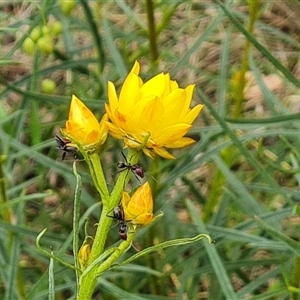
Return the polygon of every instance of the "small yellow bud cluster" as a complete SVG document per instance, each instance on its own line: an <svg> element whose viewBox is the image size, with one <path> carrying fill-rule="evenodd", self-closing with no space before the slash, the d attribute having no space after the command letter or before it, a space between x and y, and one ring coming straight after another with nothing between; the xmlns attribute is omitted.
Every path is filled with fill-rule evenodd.
<svg viewBox="0 0 300 300"><path fill-rule="evenodd" d="M25 53L29 55L33 55L36 48L42 52L44 54L48 55L54 52L54 43L55 45L54 39L60 35L62 31L62 26L61 22L57 21L54 21L53 23L42 26L35 26L32 30L29 35L23 42L23 49Z"/></svg>

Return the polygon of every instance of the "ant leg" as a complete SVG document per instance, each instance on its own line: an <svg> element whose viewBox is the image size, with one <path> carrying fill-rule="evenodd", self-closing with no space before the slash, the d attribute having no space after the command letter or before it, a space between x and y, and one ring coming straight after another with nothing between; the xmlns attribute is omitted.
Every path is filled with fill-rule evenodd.
<svg viewBox="0 0 300 300"><path fill-rule="evenodd" d="M112 219L116 220L116 223L111 226L111 228L112 228L118 225L119 224L119 220L113 215L109 215L109 213L111 213L114 209L114 208L110 210L106 215L106 217L108 217Z"/></svg>
<svg viewBox="0 0 300 300"><path fill-rule="evenodd" d="M62 162L65 158L67 153L65 152L67 151L63 151L62 158Z"/></svg>
<svg viewBox="0 0 300 300"><path fill-rule="evenodd" d="M126 167L122 167L122 169L116 172L116 174L120 173L126 170L127 168Z"/></svg>
<svg viewBox="0 0 300 300"><path fill-rule="evenodd" d="M127 159L124 153L123 152L122 150L121 153L127 165L128 163Z"/></svg>
<svg viewBox="0 0 300 300"><path fill-rule="evenodd" d="M138 180L138 181L141 186L141 182L138 176L133 172L132 172L137 180Z"/></svg>

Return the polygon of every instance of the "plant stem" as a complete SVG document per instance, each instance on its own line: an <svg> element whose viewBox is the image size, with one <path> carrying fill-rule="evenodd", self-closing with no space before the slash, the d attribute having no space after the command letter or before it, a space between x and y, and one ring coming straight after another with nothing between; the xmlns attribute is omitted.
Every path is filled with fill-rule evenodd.
<svg viewBox="0 0 300 300"><path fill-rule="evenodd" d="M97 268L97 276L99 276L111 267L113 263L115 263L120 256L127 250L129 249L136 233L135 231L129 231L128 233L127 240L122 242L119 246L117 250L103 263Z"/></svg>
<svg viewBox="0 0 300 300"><path fill-rule="evenodd" d="M242 103L244 100L244 91L246 84L246 80L245 76L247 71L249 68L248 58L251 47L251 42L247 39L246 39L243 53L241 61L241 67L240 71L238 84L236 88L235 95L235 105L233 115L234 119L240 117L241 112L242 108ZM250 12L249 17L249 22L247 27L247 31L251 34L253 33L254 29L255 22L257 19L259 11L259 1L257 0L251 0L253 1L249 1L249 8Z"/></svg>
<svg viewBox="0 0 300 300"><path fill-rule="evenodd" d="M90 167L90 171L94 173L93 177L96 186L98 186L101 191L104 196L102 199L103 203L103 207L96 232L87 267L93 263L104 251L105 244L108 233L111 227L112 219L108 215L115 206L119 205L124 188L129 179L128 172L121 173L111 194L109 196L104 175L100 163L98 154L89 154ZM95 267L90 270L85 276L80 278L80 285L77 300L90 300L96 284L97 277L110 267L120 256L124 252L128 249L135 234L129 232L127 240L122 242L116 251L112 253L110 257L99 266L99 268ZM132 164L136 163L138 160L140 155L140 151L130 150L128 156L128 162ZM102 192L107 190L107 194Z"/></svg>
<svg viewBox="0 0 300 300"><path fill-rule="evenodd" d="M0 204L7 203L8 201L8 199L6 189L6 179L4 175L3 168L3 164L5 160L5 156L1 155L0 156ZM8 223L10 223L11 214L10 212L10 208L8 207L4 207L1 211L2 218Z"/></svg>
<svg viewBox="0 0 300 300"><path fill-rule="evenodd" d="M292 294L291 299L296 300L300 299L299 298L299 291L298 293L300 282L300 259L299 257L295 257L295 262L293 271L292 275L291 284L293 288L297 288L297 291L292 291Z"/></svg>
<svg viewBox="0 0 300 300"><path fill-rule="evenodd" d="M83 8L88 23L91 29L91 32L93 36L95 43L95 47L97 51L98 57L98 64L100 75L103 71L104 65L104 53L101 38L97 28L97 23L96 25L95 19L91 10L89 6L89 1L84 0L80 0L80 2Z"/></svg>
<svg viewBox="0 0 300 300"><path fill-rule="evenodd" d="M157 64L158 55L157 42L156 29L155 25L154 12L152 0L146 0L146 5L148 24L148 34L150 46L150 49L152 61L154 65Z"/></svg>
<svg viewBox="0 0 300 300"><path fill-rule="evenodd" d="M95 151L94 153L93 153L89 155L88 156L90 172L94 182L94 184L99 193L104 206L108 205L109 197L109 193L107 188L106 181L103 171L101 162L99 156Z"/></svg>
<svg viewBox="0 0 300 300"><path fill-rule="evenodd" d="M106 216L108 212L103 205L103 208L97 229L89 260L87 266L91 264L103 251L107 235L109 231L111 225L112 219ZM97 278L96 273L96 268L93 268L87 275L80 279L80 283L78 295L77 300L83 300L92 299L92 294L95 287Z"/></svg>

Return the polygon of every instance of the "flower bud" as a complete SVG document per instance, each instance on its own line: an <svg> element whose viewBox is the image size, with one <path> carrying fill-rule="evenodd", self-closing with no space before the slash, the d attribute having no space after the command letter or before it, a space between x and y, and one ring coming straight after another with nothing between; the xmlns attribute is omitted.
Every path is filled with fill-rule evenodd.
<svg viewBox="0 0 300 300"><path fill-rule="evenodd" d="M51 32L53 35L54 36L59 36L62 32L63 26L62 28L62 23L58 21L55 21L51 26Z"/></svg>
<svg viewBox="0 0 300 300"><path fill-rule="evenodd" d="M72 97L69 113L69 118L66 124L66 128L62 130L62 134L67 134L83 146L92 148L97 145L102 145L106 140L108 132L106 124L107 117L106 113L102 118L100 124L94 115L82 101L74 95Z"/></svg>
<svg viewBox="0 0 300 300"><path fill-rule="evenodd" d="M76 4L76 1L74 0L59 0L58 2L60 7L62 11L65 16L69 16L73 10Z"/></svg>
<svg viewBox="0 0 300 300"><path fill-rule="evenodd" d="M53 39L49 34L45 35L44 35L38 39L37 44L38 47L41 52L45 54L49 54L53 53L54 48L54 44Z"/></svg>
<svg viewBox="0 0 300 300"><path fill-rule="evenodd" d="M22 46L25 53L29 55L33 55L34 54L35 46L34 41L29 37L28 37L23 41L23 45Z"/></svg>
<svg viewBox="0 0 300 300"><path fill-rule="evenodd" d="M131 197L129 195L127 192L123 192L123 196L121 201L124 212L124 216L126 221L130 222L134 225L146 225L152 221L153 217L153 200L151 191L149 183L145 182L144 184L139 187Z"/></svg>
<svg viewBox="0 0 300 300"><path fill-rule="evenodd" d="M41 37L42 33L40 26L35 26L30 33L30 36L33 41L34 42L36 43L40 37Z"/></svg>
<svg viewBox="0 0 300 300"><path fill-rule="evenodd" d="M55 92L56 88L56 84L53 80L49 79L44 79L42 82L41 89L43 90L41 91L47 94L53 94Z"/></svg>
<svg viewBox="0 0 300 300"><path fill-rule="evenodd" d="M78 260L81 270L84 270L86 267L90 254L91 251L90 246L89 244L83 244L80 249L78 253Z"/></svg>

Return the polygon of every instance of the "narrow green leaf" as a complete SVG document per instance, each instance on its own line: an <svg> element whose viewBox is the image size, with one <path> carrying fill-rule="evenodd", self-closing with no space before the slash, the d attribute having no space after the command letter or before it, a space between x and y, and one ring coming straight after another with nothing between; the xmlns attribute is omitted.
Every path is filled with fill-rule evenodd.
<svg viewBox="0 0 300 300"><path fill-rule="evenodd" d="M55 259L56 261L69 268L81 272L81 270L70 264L65 262L58 257L43 249L42 248L40 245L40 240L47 230L47 228L46 228L40 232L36 239L36 247L44 254L48 257Z"/></svg>
<svg viewBox="0 0 300 300"><path fill-rule="evenodd" d="M300 87L300 83L289 70L284 67L272 54L253 37L244 27L232 13L218 0L216 0L220 7L230 20L245 37L263 54L279 71L283 73L286 78L290 80L293 84L299 88Z"/></svg>
<svg viewBox="0 0 300 300"><path fill-rule="evenodd" d="M284 243L285 245L299 257L300 257L300 243L292 239L280 232L275 228L271 226L258 217L256 215L255 219L256 221L259 225L262 228L277 239Z"/></svg>
<svg viewBox="0 0 300 300"><path fill-rule="evenodd" d="M259 215L265 212L265 210L252 196L247 190L243 184L236 177L229 169L225 162L223 161L219 155L214 155L213 158L216 163L218 167L224 175L226 179L229 186L233 188L234 192L239 196L237 201L235 202L243 209L244 213L250 216L253 216L257 214Z"/></svg>
<svg viewBox="0 0 300 300"><path fill-rule="evenodd" d="M129 265L119 266L118 267L117 272L122 271L127 272L125 273L135 272L139 272L145 274L147 274L159 277L163 275L164 274L160 272L152 269L151 268L136 264L127 264ZM104 278L106 275L106 273L104 273ZM108 278L111 275L107 275Z"/></svg>
<svg viewBox="0 0 300 300"><path fill-rule="evenodd" d="M22 202L24 203L27 201L39 200L44 199L44 198L49 196L49 194L45 193L35 193L37 194L23 195L22 195L19 197L12 199L8 202L0 204L0 210L1 210L8 207L13 207L13 206L18 204Z"/></svg>
<svg viewBox="0 0 300 300"><path fill-rule="evenodd" d="M125 78L127 75L128 71L123 58L120 53L114 40L110 29L111 25L107 19L105 15L103 15L103 26L105 38L105 41L107 45L108 50L114 62L116 69L116 70L121 78Z"/></svg>
<svg viewBox="0 0 300 300"><path fill-rule="evenodd" d="M271 124L273 123L278 125L281 122L289 122L293 120L295 120L299 121L300 119L300 113L294 113L296 114L291 114L278 116L268 117L270 118L250 119L243 118L245 119L239 119L227 118L225 119L226 121L231 123L246 124L255 124L259 126L259 125L264 124Z"/></svg>
<svg viewBox="0 0 300 300"><path fill-rule="evenodd" d="M277 278L276 277L280 271L281 270L277 268L269 271L264 274L263 274L257 278L256 278L252 280L237 292L239 299L244 299L248 296L247 295L254 293L255 295L255 292L259 287L264 286L269 284L269 281L275 278Z"/></svg>
<svg viewBox="0 0 300 300"><path fill-rule="evenodd" d="M106 290L106 291L111 297L111 299L128 300L128 299L133 300L143 300L147 299L143 296L144 297L140 297L132 293L130 293L123 289L115 285L101 277L98 279L99 285L100 285L102 289Z"/></svg>
<svg viewBox="0 0 300 300"><path fill-rule="evenodd" d="M11 247L11 251L10 256L11 254L9 268L8 279L6 283L6 287L5 300L7 300L16 299L17 295L16 285L17 283L17 278L18 266L20 251L20 235L17 233L13 235L13 238Z"/></svg>
<svg viewBox="0 0 300 300"><path fill-rule="evenodd" d="M205 105L212 115L220 125L235 145L239 150L240 152L247 160L265 180L269 185L273 187L275 193L280 194L287 202L292 203L290 197L284 193L272 176L262 167L254 157L247 149L236 135L230 128L217 112L214 108L211 102L201 90L197 89L199 95Z"/></svg>
<svg viewBox="0 0 300 300"><path fill-rule="evenodd" d="M204 243L206 251L216 275L217 278L224 295L225 299L238 300L238 298L231 283L230 277L228 275L225 267L214 245L208 243ZM197 211L191 201L187 200L186 202L190 214L199 231L202 232L207 232L205 226L197 213Z"/></svg>
<svg viewBox="0 0 300 300"><path fill-rule="evenodd" d="M117 247L113 247L106 250L91 264L85 269L81 276L81 278L87 275L94 267L98 265L103 261L109 256L116 251L120 251L119 250Z"/></svg>
<svg viewBox="0 0 300 300"><path fill-rule="evenodd" d="M78 258L79 244L79 232L80 212L80 207L81 191L82 185L81 176L78 174L76 166L76 161L74 161L73 166L73 171L76 178L76 184L74 200L73 224L73 252L74 264L76 268L80 269L79 266ZM76 276L77 286L79 286L79 274L77 270L76 271Z"/></svg>
<svg viewBox="0 0 300 300"><path fill-rule="evenodd" d="M222 117L225 117L227 110L227 104L226 102L228 90L228 78L229 66L230 58L229 60L230 48L231 27L229 27L225 34L223 41L222 48L220 66L220 72L218 78L217 90L218 112Z"/></svg>
<svg viewBox="0 0 300 300"><path fill-rule="evenodd" d="M16 233L9 232L11 239L11 243L8 249L10 255L9 260L9 271L7 274L6 290L4 299L9 300L24 297L25 293L24 287L22 286L18 276L19 268L20 255L21 249L21 236L20 232L14 232ZM24 214L24 204L20 203L17 207L15 211L15 217L18 224L23 224Z"/></svg>
<svg viewBox="0 0 300 300"><path fill-rule="evenodd" d="M224 15L221 11L218 16L208 25L206 27L199 38L198 39L182 57L177 63L173 69L172 68L172 73L175 74L184 67L186 67L188 64L190 57L196 53L200 46L209 36L213 34L213 32L219 25L223 19Z"/></svg>
<svg viewBox="0 0 300 300"><path fill-rule="evenodd" d="M99 32L98 31L96 21L93 14L90 6L87 0L80 0L80 2L86 15L86 18L88 23L90 27L90 32L94 38L95 46L98 56L98 64L99 70L102 74L104 66L105 53L103 49L101 36Z"/></svg>
<svg viewBox="0 0 300 300"><path fill-rule="evenodd" d="M51 300L55 300L55 290L54 273L54 260L51 256L50 258L49 269L48 271L49 279L49 290L48 299ZM51 254L53 255L53 253L51 250Z"/></svg>
<svg viewBox="0 0 300 300"><path fill-rule="evenodd" d="M184 245L197 242L198 241L204 238L206 238L211 244L212 240L208 234L200 234L192 238L186 238L178 239L167 241L157 245L149 247L132 256L128 259L121 263L120 265L124 265L127 264L132 261L149 254L156 251L161 250L165 248L171 247Z"/></svg>

